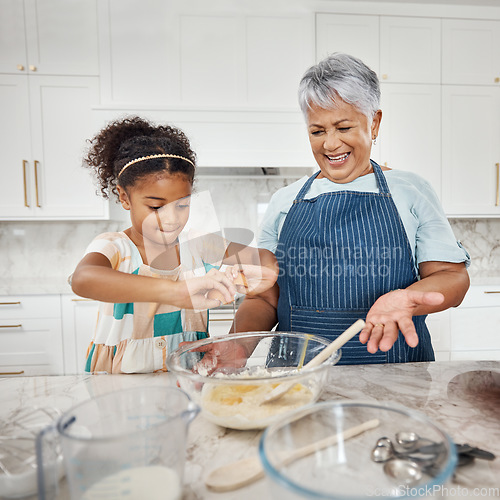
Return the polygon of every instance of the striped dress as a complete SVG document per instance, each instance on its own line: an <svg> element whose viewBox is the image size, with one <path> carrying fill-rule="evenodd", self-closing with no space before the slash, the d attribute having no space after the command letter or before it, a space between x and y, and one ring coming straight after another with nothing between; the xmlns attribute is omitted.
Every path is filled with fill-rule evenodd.
<svg viewBox="0 0 500 500"><path fill-rule="evenodd" d="M95 330L87 352L85 371L93 373L144 373L167 370L165 362L167 354L178 347L180 342L197 340L208 336L208 311L204 310L199 311L179 308L166 304L157 305L143 302L134 303L100 303ZM108 258L113 269L126 273L176 281L203 275L213 267L220 268L227 246L226 240L216 235L179 235L180 266L172 270L157 270L143 263L139 250L124 232L111 232L98 235L88 247L85 253L101 253Z"/></svg>

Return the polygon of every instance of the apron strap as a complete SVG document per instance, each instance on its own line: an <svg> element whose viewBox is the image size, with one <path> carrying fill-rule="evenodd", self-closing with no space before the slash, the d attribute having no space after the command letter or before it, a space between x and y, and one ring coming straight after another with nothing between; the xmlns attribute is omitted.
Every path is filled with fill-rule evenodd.
<svg viewBox="0 0 500 500"><path fill-rule="evenodd" d="M377 184L381 194L386 194L391 195L387 181L380 166L375 162L375 161L371 160L370 161L372 165Z"/></svg>
<svg viewBox="0 0 500 500"><path fill-rule="evenodd" d="M294 202L295 203L302 200L309 190L313 182L316 178L321 172L321 170L319 170L319 171L315 173L310 177L309 178L300 190Z"/></svg>

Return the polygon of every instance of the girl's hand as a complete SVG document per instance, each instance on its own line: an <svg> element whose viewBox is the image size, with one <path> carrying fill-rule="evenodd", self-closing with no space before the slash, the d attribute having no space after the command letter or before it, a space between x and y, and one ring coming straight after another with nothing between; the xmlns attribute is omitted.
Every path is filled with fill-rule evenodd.
<svg viewBox="0 0 500 500"><path fill-rule="evenodd" d="M218 297L222 297L224 301L231 302L236 294L236 288L230 279L223 273L213 268L204 277L191 278L185 281L179 281L177 286L179 287L179 294L177 302L178 307L189 309L203 310L220 306L221 301L216 298L212 298L210 295L217 291Z"/></svg>
<svg viewBox="0 0 500 500"><path fill-rule="evenodd" d="M409 289L404 290L395 290L387 293L378 298L369 311L366 318L366 325L359 335L360 342L367 345L368 352L376 353L378 349L385 352L391 348L397 339L400 330L408 345L414 348L418 343L418 338L412 318L417 307L421 305L440 305L445 299L444 294L436 292L422 292Z"/></svg>

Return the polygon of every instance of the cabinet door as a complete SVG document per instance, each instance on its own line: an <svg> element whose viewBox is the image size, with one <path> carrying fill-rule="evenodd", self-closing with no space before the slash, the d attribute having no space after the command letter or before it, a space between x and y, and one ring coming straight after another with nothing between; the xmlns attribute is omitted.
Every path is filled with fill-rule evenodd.
<svg viewBox="0 0 500 500"><path fill-rule="evenodd" d="M316 58L318 62L328 55L334 52L344 52L360 59L378 74L379 70L379 17L370 15L326 14L316 14Z"/></svg>
<svg viewBox="0 0 500 500"><path fill-rule="evenodd" d="M0 133L2 140L0 171L2 182L0 182L0 218L19 217L25 217L33 214L34 206L31 198L34 191L30 174L33 167L31 156L29 109L28 82L28 76L0 75Z"/></svg>
<svg viewBox="0 0 500 500"><path fill-rule="evenodd" d="M98 53L97 12L96 0L25 0L26 37L28 49L28 70L45 75L98 75L99 66Z"/></svg>
<svg viewBox="0 0 500 500"><path fill-rule="evenodd" d="M442 86L443 126L442 149L443 153L442 180L443 205L447 214L465 216L478 215L491 216L500 215L500 208L498 204L499 184L498 173L500 158L500 88L483 86Z"/></svg>
<svg viewBox="0 0 500 500"><path fill-rule="evenodd" d="M386 163L389 167L413 172L422 176L431 184L439 196L441 191L441 106L440 85L381 84L381 106L383 114L380 130L380 156L382 163Z"/></svg>
<svg viewBox="0 0 500 500"><path fill-rule="evenodd" d="M209 334L211 337L220 336L228 334L230 328L233 323L233 312L228 310L227 311L223 310L218 311L212 310L209 313Z"/></svg>
<svg viewBox="0 0 500 500"><path fill-rule="evenodd" d="M451 311L451 346L453 352L480 351L500 351L500 307L490 307L460 308Z"/></svg>
<svg viewBox="0 0 500 500"><path fill-rule="evenodd" d="M389 82L410 83L440 83L441 75L441 25L439 19L429 18L380 16L380 70L381 78Z"/></svg>
<svg viewBox="0 0 500 500"><path fill-rule="evenodd" d="M74 374L83 373L85 368L87 350L94 333L97 319L99 302L80 298L72 294L65 294L61 296L62 316L62 322L65 339L64 349L65 369L65 374Z"/></svg>
<svg viewBox="0 0 500 500"><path fill-rule="evenodd" d="M32 113L32 130L33 160L36 176L35 182L36 216L40 218L65 219L90 218L101 219L107 217L107 203L96 194L97 187L95 186L89 170L82 167L82 162L86 141L96 133L90 107L98 101L98 79L93 77L38 77L30 76L30 93Z"/></svg>
<svg viewBox="0 0 500 500"><path fill-rule="evenodd" d="M447 84L467 84L500 85L500 21L444 19L442 20L443 42L442 67L442 83Z"/></svg>
<svg viewBox="0 0 500 500"><path fill-rule="evenodd" d="M451 349L450 340L450 314L448 310L430 314L428 315L426 323L430 333L433 347L437 359L439 353L439 360L449 359L450 349Z"/></svg>
<svg viewBox="0 0 500 500"><path fill-rule="evenodd" d="M0 73L18 73L21 71L27 71L27 60L25 36L24 23L24 13L23 2L20 0L0 0Z"/></svg>
<svg viewBox="0 0 500 500"><path fill-rule="evenodd" d="M0 320L0 364L2 372L19 372L28 369L31 375L51 374L58 375L64 374L63 346L62 342L61 321L57 319L21 319L17 321L9 320Z"/></svg>

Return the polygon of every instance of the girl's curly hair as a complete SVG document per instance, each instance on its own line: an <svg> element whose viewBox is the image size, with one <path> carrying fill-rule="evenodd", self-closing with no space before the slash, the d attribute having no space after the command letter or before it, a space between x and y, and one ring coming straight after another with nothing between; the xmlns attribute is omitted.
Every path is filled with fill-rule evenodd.
<svg viewBox="0 0 500 500"><path fill-rule="evenodd" d="M139 179L152 173L161 172L184 175L192 185L194 179L196 156L185 134L179 129L168 125L160 126L155 125L146 120L139 117L128 117L110 123L89 141L90 145L83 165L94 170L100 186L102 196L107 199L111 193L118 197L116 188L118 184L124 188L134 185ZM190 160L194 165L180 158L155 158L141 161L129 166L118 178L119 173L125 164L132 160L145 156L164 153L181 156Z"/></svg>

